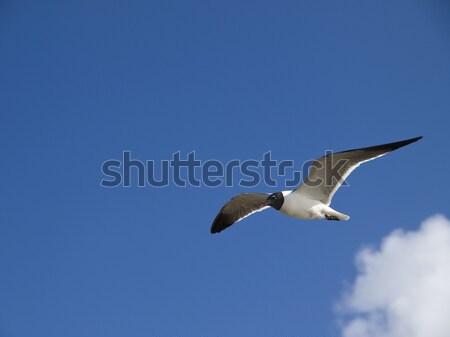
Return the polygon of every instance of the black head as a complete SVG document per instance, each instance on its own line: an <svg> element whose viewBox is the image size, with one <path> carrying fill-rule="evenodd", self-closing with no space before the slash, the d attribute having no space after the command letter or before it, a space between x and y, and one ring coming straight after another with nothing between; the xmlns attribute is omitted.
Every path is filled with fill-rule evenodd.
<svg viewBox="0 0 450 337"><path fill-rule="evenodd" d="M268 206L270 206L276 209L276 210L280 210L284 202L284 197L282 192L277 192L272 194L268 197L266 202Z"/></svg>

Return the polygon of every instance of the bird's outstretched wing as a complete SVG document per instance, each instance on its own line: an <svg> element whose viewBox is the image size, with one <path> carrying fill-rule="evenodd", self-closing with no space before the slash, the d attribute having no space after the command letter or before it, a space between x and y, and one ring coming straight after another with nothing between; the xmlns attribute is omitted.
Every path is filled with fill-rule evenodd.
<svg viewBox="0 0 450 337"><path fill-rule="evenodd" d="M410 139L392 143L340 152L330 154L315 160L312 164L308 177L293 193L300 193L312 199L321 201L328 206L331 202L333 195L351 173L355 169L361 164L382 156L392 151L421 139L423 137L417 137Z"/></svg>
<svg viewBox="0 0 450 337"><path fill-rule="evenodd" d="M261 211L269 207L265 203L270 193L243 193L234 197L224 205L215 219L211 227L211 233L218 233L230 226L234 223L256 212Z"/></svg>

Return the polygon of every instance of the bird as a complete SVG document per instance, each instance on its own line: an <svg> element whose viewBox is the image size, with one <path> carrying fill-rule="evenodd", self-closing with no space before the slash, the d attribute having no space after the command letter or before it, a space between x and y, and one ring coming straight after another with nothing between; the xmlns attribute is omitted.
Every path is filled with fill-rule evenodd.
<svg viewBox="0 0 450 337"><path fill-rule="evenodd" d="M348 220L350 217L331 208L330 204L335 193L351 173L359 166L364 163L383 156L390 152L422 139L422 136L381 145L343 151L334 153L330 153L313 161L311 165L307 179L294 190L271 193L243 193L234 197L225 204L215 218L211 227L211 233L219 233L233 224L257 212L272 208L284 214L298 219L313 220L323 219L330 220Z"/></svg>

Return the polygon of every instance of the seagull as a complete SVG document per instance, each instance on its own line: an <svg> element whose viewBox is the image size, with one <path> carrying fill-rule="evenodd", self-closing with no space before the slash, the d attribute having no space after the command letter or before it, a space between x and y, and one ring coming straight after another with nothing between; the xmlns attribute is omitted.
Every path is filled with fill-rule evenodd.
<svg viewBox="0 0 450 337"><path fill-rule="evenodd" d="M390 152L417 141L423 137L417 137L411 139L375 146L350 150L329 154L315 160L312 164L307 179L296 189L292 191L284 191L273 193L243 193L234 197L224 205L216 217L211 227L211 233L218 233L235 223L255 213L271 207L284 214L299 219L314 220L318 219L337 220L348 220L350 217L329 207L335 193L350 174L361 164L385 155Z"/></svg>

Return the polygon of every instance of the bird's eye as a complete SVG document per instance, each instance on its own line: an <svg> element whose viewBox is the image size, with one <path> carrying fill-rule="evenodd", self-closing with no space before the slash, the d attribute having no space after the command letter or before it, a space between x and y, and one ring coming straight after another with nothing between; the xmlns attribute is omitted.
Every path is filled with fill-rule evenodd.
<svg viewBox="0 0 450 337"><path fill-rule="evenodd" d="M272 194L271 199L276 199L276 197L277 196L273 195Z"/></svg>

